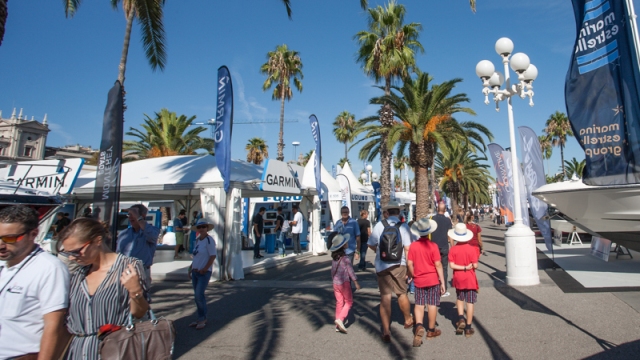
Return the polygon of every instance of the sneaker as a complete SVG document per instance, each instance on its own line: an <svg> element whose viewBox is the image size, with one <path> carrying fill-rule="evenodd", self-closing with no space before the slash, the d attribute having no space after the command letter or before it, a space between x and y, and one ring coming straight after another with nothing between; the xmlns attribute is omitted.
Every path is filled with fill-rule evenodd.
<svg viewBox="0 0 640 360"><path fill-rule="evenodd" d="M346 334L347 333L347 329L345 328L344 324L341 319L336 319L334 322L339 330L341 332Z"/></svg>
<svg viewBox="0 0 640 360"><path fill-rule="evenodd" d="M335 332L340 332L340 331L337 326L335 329Z"/></svg>
<svg viewBox="0 0 640 360"><path fill-rule="evenodd" d="M197 329L195 330L200 330L204 328L206 324L206 321L201 321L199 322L198 322L195 328Z"/></svg>
<svg viewBox="0 0 640 360"><path fill-rule="evenodd" d="M441 335L441 330L440 330L436 328L432 331L427 330L427 332L426 336L428 340L430 340Z"/></svg>
<svg viewBox="0 0 640 360"><path fill-rule="evenodd" d="M195 321L191 323L187 326L192 327L196 327L198 325L198 321Z"/></svg>
<svg viewBox="0 0 640 360"><path fill-rule="evenodd" d="M465 336L467 338L472 336L475 332L476 331L472 328L469 328L464 330Z"/></svg>
<svg viewBox="0 0 640 360"><path fill-rule="evenodd" d="M450 294L448 291L444 293L441 297L446 297L450 296Z"/></svg>

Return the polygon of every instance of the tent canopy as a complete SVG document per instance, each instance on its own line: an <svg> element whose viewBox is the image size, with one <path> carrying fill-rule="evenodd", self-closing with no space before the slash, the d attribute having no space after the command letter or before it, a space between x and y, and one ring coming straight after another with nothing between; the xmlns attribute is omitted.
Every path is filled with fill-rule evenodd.
<svg viewBox="0 0 640 360"><path fill-rule="evenodd" d="M373 196L373 190L369 189L362 185L358 179L352 171L348 162L346 162L340 173L341 174L346 176L349 181L352 195L366 195Z"/></svg>
<svg viewBox="0 0 640 360"><path fill-rule="evenodd" d="M176 200L183 199L191 194L198 196L200 188L214 188L223 186L223 180L220 172L217 167L214 155L187 155L152 158L122 164L121 171L120 201L145 200ZM253 197L291 195L286 193L263 191L259 189L264 169L260 166L240 160L231 160L231 177L230 184L231 188L241 189L243 197ZM74 190L75 198L79 200L92 200L94 190L96 173L90 172L79 176ZM303 189L299 195L315 195L315 188L310 189Z"/></svg>
<svg viewBox="0 0 640 360"><path fill-rule="evenodd" d="M315 189L316 186L315 181L315 171L314 166L315 156L315 152L314 150L305 167L304 175L301 186L304 188ZM340 187L338 183L328 172L325 167L321 163L321 182L326 188L328 192L333 193L340 193Z"/></svg>

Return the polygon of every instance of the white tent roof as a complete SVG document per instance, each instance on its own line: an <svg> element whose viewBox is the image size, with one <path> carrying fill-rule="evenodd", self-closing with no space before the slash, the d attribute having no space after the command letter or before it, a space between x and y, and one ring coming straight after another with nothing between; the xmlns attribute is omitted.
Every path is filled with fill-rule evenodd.
<svg viewBox="0 0 640 360"><path fill-rule="evenodd" d="M373 191L368 189L360 183L360 182L356 177L352 171L348 162L345 162L340 174L345 175L349 181L351 189L351 194L364 195L369 195L373 194Z"/></svg>
<svg viewBox="0 0 640 360"><path fill-rule="evenodd" d="M194 189L193 195L198 195L199 188L223 187L223 180L221 174L217 167L214 155L188 155L163 157L140 160L122 164L120 201L162 199L167 200L184 198ZM242 190L242 197L269 196L270 192L264 192L259 190L263 171L263 167L240 160L231 160L231 186ZM79 175L74 192L77 199L92 199L95 182L95 172ZM307 190L300 194L305 195ZM315 188L310 190L315 193Z"/></svg>
<svg viewBox="0 0 640 360"><path fill-rule="evenodd" d="M401 203L410 204L416 201L416 194L411 192L395 192L395 196L397 201Z"/></svg>
<svg viewBox="0 0 640 360"><path fill-rule="evenodd" d="M315 171L313 166L315 159L315 152L314 150L308 162L305 167L303 179L301 185L303 188L314 189L316 188L315 179ZM337 180L332 177L321 163L321 181L326 187L328 192L340 192L340 188Z"/></svg>

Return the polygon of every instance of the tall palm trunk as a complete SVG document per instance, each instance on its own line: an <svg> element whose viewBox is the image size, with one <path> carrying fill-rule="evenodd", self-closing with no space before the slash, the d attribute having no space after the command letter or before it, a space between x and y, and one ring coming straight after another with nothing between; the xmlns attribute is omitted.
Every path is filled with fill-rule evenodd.
<svg viewBox="0 0 640 360"><path fill-rule="evenodd" d="M563 150L563 146L564 145L560 144L561 154L561 160L563 176L563 180L566 176L566 172L564 158Z"/></svg>
<svg viewBox="0 0 640 360"><path fill-rule="evenodd" d="M126 18L127 22L126 26L123 46L119 68L119 72L118 79L122 85L124 85L127 59L132 26L134 15L134 11L133 7L130 2L126 10Z"/></svg>
<svg viewBox="0 0 640 360"><path fill-rule="evenodd" d="M285 147L283 138L284 126L284 116L285 96L284 85L281 84L281 102L280 117L279 140L277 147L278 154L277 156L277 160L284 161L284 154L283 152Z"/></svg>
<svg viewBox="0 0 640 360"><path fill-rule="evenodd" d="M458 199L459 193L456 191L455 191L451 193L451 198L450 196L452 208L452 213L455 215L452 215L452 219L453 219L457 218L455 216L458 212Z"/></svg>
<svg viewBox="0 0 640 360"><path fill-rule="evenodd" d="M0 46L2 43L5 31L5 27L8 14L7 4L8 0L0 0Z"/></svg>
<svg viewBox="0 0 640 360"><path fill-rule="evenodd" d="M345 159L349 160L348 159L348 146L347 148L348 143L346 142L344 143L345 147Z"/></svg>
<svg viewBox="0 0 640 360"><path fill-rule="evenodd" d="M391 175L390 167L392 158L392 154L388 147L387 141L388 137L387 131L381 134L381 141L379 153L381 162L381 174L380 178L381 194L381 206L383 207L387 205L390 200L391 187ZM384 104L380 111L380 121L382 126L388 129L393 125L393 112L389 104ZM385 79L385 95L390 95L391 79L389 75Z"/></svg>
<svg viewBox="0 0 640 360"><path fill-rule="evenodd" d="M469 195L467 191L465 189L465 192L463 192L462 197L463 201L463 205L465 212L467 212L469 208Z"/></svg>
<svg viewBox="0 0 640 360"><path fill-rule="evenodd" d="M415 169L414 167L416 183L416 219L420 219L428 216L430 207L431 207L429 199L430 195L428 184L429 180L427 165L427 153L424 142L417 146L418 165Z"/></svg>

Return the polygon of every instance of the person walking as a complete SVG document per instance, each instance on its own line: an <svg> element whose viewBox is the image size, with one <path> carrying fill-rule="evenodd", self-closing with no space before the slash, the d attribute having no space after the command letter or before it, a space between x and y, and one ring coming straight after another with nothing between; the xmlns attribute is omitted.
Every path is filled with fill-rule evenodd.
<svg viewBox="0 0 640 360"><path fill-rule="evenodd" d="M371 234L371 223L368 219L368 211L364 209L360 211L360 219L357 221L360 233L360 245L358 249L360 258L358 268L361 272L366 270L366 255L368 247L368 239Z"/></svg>
<svg viewBox="0 0 640 360"><path fill-rule="evenodd" d="M380 299L381 337L383 342L387 343L391 341L390 327L391 319L391 299L393 292L397 296L400 309L404 317L404 329L412 329L414 324L410 311L410 302L407 295L406 253L411 245L411 239L409 227L405 224L399 223L400 205L397 201L391 201L382 209L387 211L389 215L388 219L378 222L373 229L368 242L369 248L376 253L374 265L376 271L381 300ZM381 247L385 245L384 257L389 256L386 252L391 245L397 241L401 243L400 260L386 261L381 257ZM398 229L394 233L392 228Z"/></svg>
<svg viewBox="0 0 640 360"><path fill-rule="evenodd" d="M337 332L348 333L345 324L349 312L353 304L353 297L350 283L353 282L355 284L356 290L360 290L360 286L357 281L357 278L353 270L352 264L348 262L349 259L345 252L348 247L350 234L338 234L332 240L332 245L330 249L332 260L332 267L331 271L334 293L336 300L336 305L335 322Z"/></svg>
<svg viewBox="0 0 640 360"><path fill-rule="evenodd" d="M443 271L443 274L445 282L445 288L447 287L448 275L448 258L449 248L452 244L447 233L453 227L450 219L444 216L445 210L445 203L439 203L437 211L439 212L432 218L437 224L437 230L431 234L431 239L439 248ZM441 296L446 297L451 294L446 290L445 293Z"/></svg>
<svg viewBox="0 0 640 360"><path fill-rule="evenodd" d="M95 219L80 218L73 221L60 236L63 249L60 253L76 263L81 267L71 275L69 295L69 311L67 317L67 331L73 336L67 352L67 359L80 359L99 360L100 328L108 324L119 326L128 323L130 316L140 319L149 311L149 299L145 281L145 271L141 260L113 252L110 245L110 235L105 224Z"/></svg>
<svg viewBox="0 0 640 360"><path fill-rule="evenodd" d="M473 234L473 236L469 242L470 245L476 247L478 250L479 254L485 255L483 248L483 244L481 234L482 230L480 226L476 223L471 215L468 213L465 219L465 224L468 230L470 230Z"/></svg>
<svg viewBox="0 0 640 360"><path fill-rule="evenodd" d="M428 327L426 333L427 339L431 339L441 335L441 330L436 328L436 322L437 308L440 304L440 297L446 291L440 254L438 246L429 239L429 234L433 233L438 227L436 222L427 218L423 218L414 223L411 228L411 232L419 239L411 244L407 258L407 268L409 276L413 278L413 284L415 284L415 305L414 310L415 322L413 346L418 347L423 343L422 338L425 334L425 328L423 324L425 305L427 306L428 314Z"/></svg>
<svg viewBox="0 0 640 360"><path fill-rule="evenodd" d="M146 286L149 290L151 286L151 268L153 261L160 232L160 229L146 222L146 217L148 210L144 205L140 204L132 205L128 210L128 218L131 226L120 232L117 238L117 243L116 252L123 255L136 258L142 261L144 267Z"/></svg>
<svg viewBox="0 0 640 360"><path fill-rule="evenodd" d="M294 251L294 255L300 255L302 254L300 242L300 235L303 229L303 217L299 210L298 205L292 205L292 211L294 215L293 220L289 223L292 228L292 239Z"/></svg>
<svg viewBox="0 0 640 360"><path fill-rule="evenodd" d="M22 358L27 359L58 359L64 349L66 343L64 327L64 320L68 305L69 273L66 266L54 256L46 252L34 242L38 234L39 216L34 209L24 206L10 206L0 210L0 359Z"/></svg>
<svg viewBox="0 0 640 360"><path fill-rule="evenodd" d="M259 212L255 214L252 218L252 224L254 243L253 249L254 253L253 259L259 259L265 257L259 253L260 248L261 238L263 234L264 226L264 220L263 216L266 211L266 207L260 207Z"/></svg>
<svg viewBox="0 0 640 360"><path fill-rule="evenodd" d="M183 209L173 221L173 228L175 235L176 241L174 255L174 259L180 259L179 251L180 253L180 247L184 245L185 241L184 240L184 233L185 227L183 224L183 220L185 217L185 212Z"/></svg>
<svg viewBox="0 0 640 360"><path fill-rule="evenodd" d="M279 256L286 257L285 242L284 238L286 229L283 228L285 219L283 213L283 209L280 205L277 209L277 213L275 229L276 237L276 246L278 250Z"/></svg>
<svg viewBox="0 0 640 360"><path fill-rule="evenodd" d="M206 326L207 320L207 303L205 295L205 291L209 283L213 269L213 264L217 255L216 241L208 234L215 226L206 220L200 219L196 224L193 230L197 232L196 237L196 242L193 253L193 261L189 269L189 275L194 291L194 296L197 309L197 320L189 324L190 327L194 327L198 330L202 329Z"/></svg>
<svg viewBox="0 0 640 360"><path fill-rule="evenodd" d="M345 234L350 234L349 239L348 248L344 251L349 258L351 265L354 261L360 261L360 256L359 252L360 244L360 228L358 222L350 217L350 208L344 205L341 209L341 219L336 222L334 226L334 231L344 235Z"/></svg>
<svg viewBox="0 0 640 360"><path fill-rule="evenodd" d="M465 337L470 337L476 332L472 327L472 323L474 312L474 305L477 301L478 282L475 271L478 267L479 253L476 248L468 243L472 239L473 234L464 224L460 223L453 229L448 231L449 237L457 243L451 250L448 256L450 265L454 272L453 277L453 285L456 289L457 300L456 305L458 313L458 320L456 323L456 334L459 335L465 334ZM466 304L466 322L464 315L465 313L464 305Z"/></svg>

